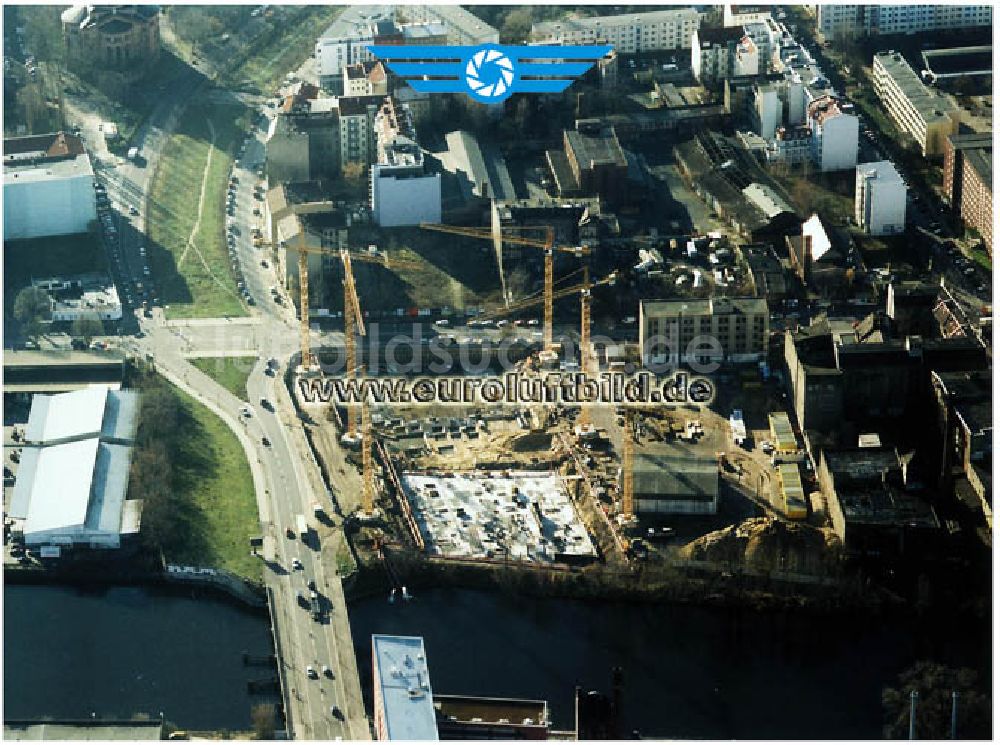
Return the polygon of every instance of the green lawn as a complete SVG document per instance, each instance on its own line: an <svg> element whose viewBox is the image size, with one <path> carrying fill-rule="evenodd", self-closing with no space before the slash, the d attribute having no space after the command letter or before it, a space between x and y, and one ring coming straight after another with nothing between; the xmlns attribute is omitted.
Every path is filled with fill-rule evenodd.
<svg viewBox="0 0 1000 745"><path fill-rule="evenodd" d="M163 537L159 545L167 562L223 568L255 580L261 577L261 560L250 555L249 539L261 533L250 468L238 439L222 421L207 408L159 377L149 376L140 384L145 397L159 399L158 405L172 408L172 432L159 435L147 444L152 447L163 446L168 452L170 477L168 502L157 509L148 509L150 524L143 530L156 530ZM140 445L132 462L137 469L143 461L143 425L140 421ZM143 420L157 414L158 409L144 401ZM133 483L142 475L133 471ZM162 478L162 474L153 474L152 479Z"/></svg>
<svg viewBox="0 0 1000 745"><path fill-rule="evenodd" d="M210 357L189 359L189 362L212 378L236 396L244 400L248 400L246 383L257 357L244 356L240 357Z"/></svg>
<svg viewBox="0 0 1000 745"><path fill-rule="evenodd" d="M972 259L981 265L985 270L992 272L992 261L987 251L983 249L976 249L971 252Z"/></svg>
<svg viewBox="0 0 1000 745"><path fill-rule="evenodd" d="M316 39L341 14L342 6L301 6L296 8L288 7L286 12L293 12L294 16L276 25L272 20L272 25L253 46L253 52L241 60L236 60L225 76L225 82L233 84L242 84L247 82L267 95L271 95L286 75L297 68L312 55Z"/></svg>
<svg viewBox="0 0 1000 745"><path fill-rule="evenodd" d="M181 122L165 148L152 184L149 217L149 257L154 277L158 278L161 302L169 307L167 314L172 318L235 316L246 315L245 308L238 294L227 254L224 234L225 194L236 142L240 134L245 108L229 105L193 104L187 109ZM199 204L203 201L199 223Z"/></svg>

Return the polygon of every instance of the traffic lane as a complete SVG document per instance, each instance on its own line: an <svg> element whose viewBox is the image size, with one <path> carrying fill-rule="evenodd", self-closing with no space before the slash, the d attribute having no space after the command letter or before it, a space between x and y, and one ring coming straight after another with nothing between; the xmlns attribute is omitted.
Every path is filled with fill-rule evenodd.
<svg viewBox="0 0 1000 745"><path fill-rule="evenodd" d="M309 497L310 487L306 481L296 478L300 487L297 501L293 496L280 501L287 509L283 516L287 521L282 532L287 546L294 540L299 550L297 557L302 564L301 579L290 592L309 592L307 581L313 579L321 596L325 611L323 619L318 623L307 617L311 625L310 636L312 640L312 664L318 672L325 664L335 671L342 669L336 657L335 646L331 638L333 629L330 616L333 611L332 592L322 564L322 546L319 542L317 533L313 531L309 547L302 543L300 538L289 540L286 531L290 530L295 534L295 515L302 514L312 523L312 501ZM252 376L254 383L248 386L261 401L262 423L270 439L276 460L294 471L294 448L286 437L288 429L298 423L293 419L283 421L278 411L283 409L278 400L277 387L283 385L280 371L272 378L264 374L262 365L259 373ZM329 720L329 705L338 705L347 698L342 677L334 674L331 690L327 691L327 678L321 674L319 692L324 706L318 713L326 726L342 727L335 719ZM299 607L296 599L293 606Z"/></svg>

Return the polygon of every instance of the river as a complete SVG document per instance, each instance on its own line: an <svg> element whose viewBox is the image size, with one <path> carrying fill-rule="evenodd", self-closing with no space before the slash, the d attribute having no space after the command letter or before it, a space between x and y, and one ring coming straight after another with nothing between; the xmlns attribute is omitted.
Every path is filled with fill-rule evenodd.
<svg viewBox="0 0 1000 745"><path fill-rule="evenodd" d="M130 717L140 712L157 718L161 711L167 720L184 729L250 729L252 705L259 700L277 701L277 696L266 697L247 694L247 681L273 677L274 667L245 667L241 652L265 656L273 653L268 617L212 595L136 587L115 587L86 590L57 586L7 585L4 590L4 715L6 719L53 717Z"/></svg>
<svg viewBox="0 0 1000 745"><path fill-rule="evenodd" d="M989 664L989 628L979 634L936 631L932 635L908 623L870 620L853 616L834 618L788 613L769 613L688 606L640 606L514 597L474 591L439 589L426 592L408 603L388 604L386 598L372 598L350 605L351 620L363 690L371 697L371 633L424 636L434 693L521 697L548 699L555 729L573 728L573 686L610 692L612 666L624 667L624 716L627 727L648 735L670 738L809 739L879 738L881 734L881 689L917 659L929 658L968 665Z"/></svg>
<svg viewBox="0 0 1000 745"><path fill-rule="evenodd" d="M373 632L424 636L433 690L440 693L541 698L550 702L555 729L573 728L573 686L609 691L612 666L624 668L624 715L627 726L648 735L675 738L840 739L880 737L880 689L918 658L989 668L990 630L929 631L898 619L888 622L850 616L837 618L676 605L646 606L515 597L470 590L434 589L391 605L381 595L351 603L350 614L362 684L370 708L371 686L370 636ZM267 617L218 598L139 587L116 587L91 591L65 587L13 585L4 590L4 705L6 718L126 716L159 713L183 729L248 729L254 698L246 692L247 681L271 676L271 668L243 666L242 651L261 656L272 652Z"/></svg>

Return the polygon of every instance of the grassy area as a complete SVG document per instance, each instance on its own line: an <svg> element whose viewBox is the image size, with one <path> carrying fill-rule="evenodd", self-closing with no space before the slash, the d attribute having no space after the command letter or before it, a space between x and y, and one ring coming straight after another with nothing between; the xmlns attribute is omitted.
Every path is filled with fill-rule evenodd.
<svg viewBox="0 0 1000 745"><path fill-rule="evenodd" d="M990 272L992 272L992 261L990 256L986 250L977 248L971 251L971 258L979 264L985 269Z"/></svg>
<svg viewBox="0 0 1000 745"><path fill-rule="evenodd" d="M207 408L155 375L149 374L140 383L144 398L140 431L140 443L133 461L131 495L146 498L143 520L144 537L159 548L168 562L223 568L247 577L260 580L261 562L249 554L249 539L261 533L250 468L238 439L221 420ZM159 472L149 474L150 452L165 448L167 455L151 456L168 459L168 465ZM166 490L159 490L143 480L143 474L155 483L167 480Z"/></svg>
<svg viewBox="0 0 1000 745"><path fill-rule="evenodd" d="M248 400L246 383L253 366L258 358L249 356L239 357L210 357L190 359L189 362L213 379L236 396L244 400Z"/></svg>
<svg viewBox="0 0 1000 745"><path fill-rule="evenodd" d="M854 212L853 193L853 172L846 174L817 173L799 176L789 176L775 175L775 178L789 196L793 204L799 212L807 217L813 213L818 213L822 219L833 225L839 226L847 224Z"/></svg>
<svg viewBox="0 0 1000 745"><path fill-rule="evenodd" d="M282 19L280 23L272 22L271 28L253 46L253 51L244 59L232 65L225 79L227 83L253 86L266 94L271 94L289 71L296 69L313 54L314 42L321 34L341 13L343 6L322 6L290 7L281 10L292 17Z"/></svg>
<svg viewBox="0 0 1000 745"><path fill-rule="evenodd" d="M158 278L161 302L169 306L168 317L177 318L245 315L245 309L236 289L224 239L225 193L235 148L245 116L245 108L229 105L193 104L187 110L177 130L164 148L151 189L149 220L149 255L154 277Z"/></svg>

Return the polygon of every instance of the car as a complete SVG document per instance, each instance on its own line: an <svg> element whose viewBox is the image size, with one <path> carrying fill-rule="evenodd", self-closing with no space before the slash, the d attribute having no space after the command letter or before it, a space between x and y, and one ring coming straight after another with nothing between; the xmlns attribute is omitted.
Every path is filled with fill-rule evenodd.
<svg viewBox="0 0 1000 745"><path fill-rule="evenodd" d="M344 714L338 706L332 705L330 711L332 716L341 721L345 720Z"/></svg>
<svg viewBox="0 0 1000 745"><path fill-rule="evenodd" d="M137 216L140 214L139 213L138 209L134 206L130 206L129 209L129 214L133 216Z"/></svg>
<svg viewBox="0 0 1000 745"><path fill-rule="evenodd" d="M315 669L311 666L306 666L306 672L307 676L311 679L316 679L319 677Z"/></svg>
<svg viewBox="0 0 1000 745"><path fill-rule="evenodd" d="M446 319L440 319L434 322L434 326L442 328L446 328L450 326L450 321Z"/></svg>
<svg viewBox="0 0 1000 745"><path fill-rule="evenodd" d="M261 216L261 212L259 208L255 207L253 210L252 214L255 216Z"/></svg>
<svg viewBox="0 0 1000 745"><path fill-rule="evenodd" d="M331 668L327 665L323 665L321 669L324 676L331 679L333 678L333 672Z"/></svg>
<svg viewBox="0 0 1000 745"><path fill-rule="evenodd" d="M247 304L252 306L256 305L256 303L253 297L247 297L246 300Z"/></svg>
<svg viewBox="0 0 1000 745"><path fill-rule="evenodd" d="M273 407L269 400L265 398L261 398L260 405L265 409L271 411L273 410Z"/></svg>
<svg viewBox="0 0 1000 745"><path fill-rule="evenodd" d="M267 269L269 265L268 265L267 261L263 260L260 263L261 267L265 269Z"/></svg>
<svg viewBox="0 0 1000 745"><path fill-rule="evenodd" d="M307 582L307 586L309 590L314 591L316 590L316 584L315 580L310 578Z"/></svg>
<svg viewBox="0 0 1000 745"><path fill-rule="evenodd" d="M269 439L265 436L266 437L262 437L262 444L266 447L270 447L271 443Z"/></svg>
<svg viewBox="0 0 1000 745"><path fill-rule="evenodd" d="M275 373L274 369L273 369L269 367L264 370L265 375L269 376L270 377L274 377L276 373ZM252 298L248 298L248 302L253 299Z"/></svg>
<svg viewBox="0 0 1000 745"><path fill-rule="evenodd" d="M285 530L287 539L296 539L296 533L294 528L289 527ZM301 592L300 595L301 597Z"/></svg>
<svg viewBox="0 0 1000 745"><path fill-rule="evenodd" d="M302 570L303 566L302 562L297 558L293 558L291 564L293 570Z"/></svg>

